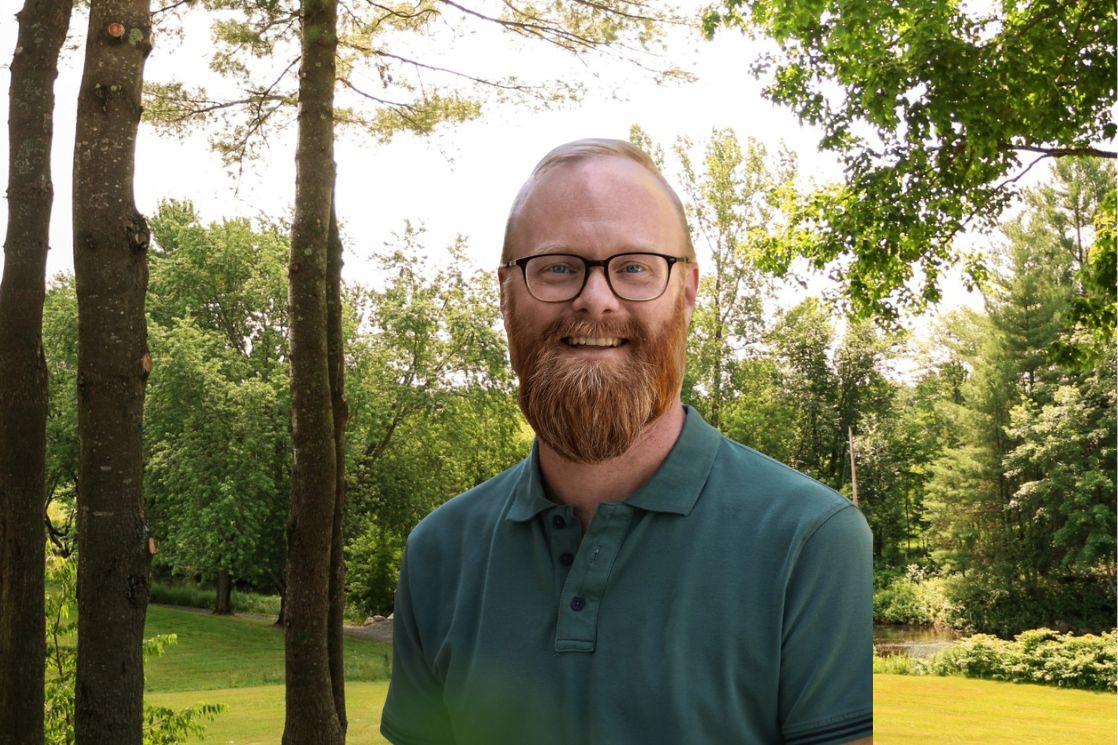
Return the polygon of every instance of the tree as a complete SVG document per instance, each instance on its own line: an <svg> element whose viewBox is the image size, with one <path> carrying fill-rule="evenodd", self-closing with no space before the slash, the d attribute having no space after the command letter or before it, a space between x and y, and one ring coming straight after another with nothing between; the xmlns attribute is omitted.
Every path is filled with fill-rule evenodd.
<svg viewBox="0 0 1118 745"><path fill-rule="evenodd" d="M1084 629L1110 625L1113 614L1114 540L1113 345L1096 371L1065 366L1052 351L1069 327L1068 310L1079 286L1078 252L1069 250L1063 208L1078 201L1074 195L1090 182L1082 173L1068 181L1063 174L1055 182L1071 189L1046 186L1029 196L1033 209L1005 226L1006 244L999 251L999 266L987 294L988 314L964 316L944 334L972 374L960 387L960 403L951 408L957 440L934 462L925 502L933 557L948 569L963 573L956 590L974 626L1007 634L1030 626L1063 624Z"/></svg>
<svg viewBox="0 0 1118 745"><path fill-rule="evenodd" d="M152 376L145 414L145 443L148 463L146 491L154 531L161 544L154 569L217 580L216 612L231 612L230 598L233 582L240 580L284 592L283 526L288 513L290 462L286 273L289 239L285 226L238 219L203 225L190 202L164 202L153 217L149 317L154 358L166 361ZM227 448L213 449L212 442L230 443Z"/></svg>
<svg viewBox="0 0 1118 745"><path fill-rule="evenodd" d="M829 476L827 464L836 425L836 380L828 356L835 332L821 303L809 298L784 314L769 335L774 355L778 359L781 396L791 401L794 417L792 428L793 435L786 458L789 465L826 483Z"/></svg>
<svg viewBox="0 0 1118 745"><path fill-rule="evenodd" d="M376 258L387 282L381 291L352 287L346 304L353 316L346 321L351 426L348 439L348 489L353 508L346 511L347 544L350 572L349 595L369 613L387 613L392 607L400 554L408 534L420 519L451 496L468 489L507 468L526 454L531 440L521 436L522 421L516 401L499 316L493 275L470 270L462 238L449 247L450 264L436 267L423 250L422 229L408 224Z"/></svg>
<svg viewBox="0 0 1118 745"><path fill-rule="evenodd" d="M143 492L142 417L146 380L153 364L146 343L145 299L149 229L134 203L135 140L140 117L143 69L151 44L148 0L95 0L91 3L83 73L78 96L73 182L74 228L74 259L78 306L79 553L78 588L79 601L76 718L77 743L141 743L143 719L143 631L149 592L150 564L154 546L144 513Z"/></svg>
<svg viewBox="0 0 1118 745"><path fill-rule="evenodd" d="M503 75L486 69L476 57L462 54L463 45L487 34L502 34L528 41L543 53L553 49L586 60L596 58L625 62L650 71L662 79L685 78L686 74L662 64L662 58L651 55L664 25L688 23L667 6L630 0L604 0L600 2L559 2L548 5L426 0L405 6L371 2L344 5L338 20L336 123L386 142L403 131L428 136L440 126L477 119L488 102L506 102L547 107L577 100L584 85L562 77L527 81L514 72ZM197 124L209 125L214 147L228 164L240 167L257 155L273 133L285 126L298 102L295 76L301 57L291 32L298 28L299 8L292 0L264 3L235 0L207 0L203 8L227 11L213 26L216 44L211 67L226 79L216 87L175 80L149 85L150 103L144 114L154 124L175 131Z"/></svg>
<svg viewBox="0 0 1118 745"><path fill-rule="evenodd" d="M332 257L337 222L333 219L334 161L334 96L337 32L337 0L304 0L301 5L301 50L296 189L289 266L291 381L293 462L291 502L288 529L287 596L285 613L286 711L283 744L345 742L344 681L333 678L343 667L330 658L341 650L330 643L341 618L330 606L342 595L335 587L338 580L333 543L336 532L338 462L345 454L336 450L335 402L342 395L332 385L340 381L340 371L330 369L341 360L340 349L330 355L331 284L340 277L340 266Z"/></svg>
<svg viewBox="0 0 1118 745"><path fill-rule="evenodd" d="M3 277L0 281L0 743L42 743L43 723L44 637L43 564L45 537L43 524L48 377L42 346L42 318L45 293L45 272L53 194L50 170L54 101L53 88L59 52L68 30L72 4L69 0L28 0L17 16L20 25L10 70L8 210Z"/></svg>
<svg viewBox="0 0 1118 745"><path fill-rule="evenodd" d="M692 142L686 138L678 138L673 149L680 166L681 180L690 224L695 237L710 251L711 263L703 275L689 339L689 361L686 385L689 397L714 427L722 427L723 412L735 397L730 383L735 368L751 348L755 350L764 335L763 304L771 285L756 267L755 258L764 242L775 240L782 226L781 199L794 177L795 163L787 152L772 159L762 144L749 139L743 145L731 130L714 130L706 145L700 171L691 160ZM632 127L631 140L658 154L658 149L638 127Z"/></svg>
<svg viewBox="0 0 1118 745"><path fill-rule="evenodd" d="M1114 4L1100 0L1022 0L983 7L927 0L899 4L885 0L843 4L778 0L726 0L703 16L707 36L726 25L775 40L778 49L761 57L752 70L767 81L765 96L792 109L805 122L823 128L821 147L839 154L847 174L844 185L819 191L804 207L801 218L818 229L818 240L773 250L768 256L769 267L782 272L796 255L804 255L819 268L831 263L854 310L894 319L902 308L938 301L941 272L965 256L952 239L969 226L991 227L1012 199L1017 181L1040 160L1079 155L1113 159L1116 153L1096 145L1114 139L1115 55L1116 18ZM965 269L972 282L985 277L983 257L968 255Z"/></svg>

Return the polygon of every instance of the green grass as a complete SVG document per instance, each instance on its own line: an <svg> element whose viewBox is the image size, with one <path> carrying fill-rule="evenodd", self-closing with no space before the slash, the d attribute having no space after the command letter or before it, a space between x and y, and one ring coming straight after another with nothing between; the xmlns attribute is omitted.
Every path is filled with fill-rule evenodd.
<svg viewBox="0 0 1118 745"><path fill-rule="evenodd" d="M210 745L233 743L237 745L274 745L281 740L284 722L284 688L280 686L259 686L246 688L149 694L145 699L151 703L179 708L202 702L224 704L227 709L212 722L207 724L204 742ZM347 745L378 745L389 742L379 735L380 715L387 689L387 681L347 683L346 690L348 729Z"/></svg>
<svg viewBox="0 0 1118 745"><path fill-rule="evenodd" d="M1079 745L1114 745L1117 722L1115 694L1070 690L1038 685L1009 683L953 677L884 675L874 675L875 724L874 745L893 743L981 743L985 745L1018 745L1068 743Z"/></svg>
<svg viewBox="0 0 1118 745"><path fill-rule="evenodd" d="M1040 686L951 677L874 674L876 745L920 743L972 743L986 745L1037 745L1063 743L1082 745L1115 745L1116 695ZM205 743L272 744L280 741L284 723L283 632L266 621L212 616L208 614L154 606L149 608L146 635L177 633L179 640L163 657L146 660L148 702L178 708L199 703L224 703L227 710L207 726ZM377 732L386 689L390 649L381 643L346 637L348 745L385 744Z"/></svg>
<svg viewBox="0 0 1118 745"><path fill-rule="evenodd" d="M153 692L221 689L284 683L283 630L267 621L236 617L222 617L167 607L149 606L145 631L145 637L174 633L179 640L161 656L145 660L146 691ZM370 681L387 679L389 674L390 646L382 643L345 636L346 681Z"/></svg>

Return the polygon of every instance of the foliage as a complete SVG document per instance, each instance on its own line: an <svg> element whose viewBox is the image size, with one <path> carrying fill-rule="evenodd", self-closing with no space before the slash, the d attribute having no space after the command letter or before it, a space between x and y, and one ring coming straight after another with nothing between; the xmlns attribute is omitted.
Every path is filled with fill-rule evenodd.
<svg viewBox="0 0 1118 745"><path fill-rule="evenodd" d="M76 547L76 516L78 452L77 425L77 304L76 289L73 275L57 274L47 285L43 311L42 334L43 351L47 362L49 384L46 453L46 513L51 519L48 524L48 537L57 553L66 556Z"/></svg>
<svg viewBox="0 0 1118 745"><path fill-rule="evenodd" d="M149 602L170 605L203 609L214 609L216 600L214 589L187 584L167 584L153 581ZM234 589L230 598L233 611L237 613L252 613L262 615L278 616L282 598L277 595L264 595Z"/></svg>
<svg viewBox="0 0 1118 745"><path fill-rule="evenodd" d="M704 265L688 343L688 367L684 386L685 396L715 428L721 428L724 412L734 399L733 379L736 368L747 358L755 356L764 333L763 308L772 283L755 265L762 243L776 241L785 222L781 210L784 194L794 187L795 161L787 150L771 157L761 143L747 138L743 144L731 129L714 129L703 148L703 158L698 165L691 160L692 141L678 137L672 149L679 166L679 178L692 235L711 260L700 252ZM639 127L633 126L629 137L636 143L657 153L661 151Z"/></svg>
<svg viewBox="0 0 1118 745"><path fill-rule="evenodd" d="M155 364L149 383L145 420L147 459L145 491L159 550L155 558L155 571L214 579L220 571L265 586L282 587L283 535L290 475L289 412L285 263L289 244L281 225L254 226L246 219L203 225L190 203L164 202L151 222L155 244L150 252L149 339Z"/></svg>
<svg viewBox="0 0 1118 745"><path fill-rule="evenodd" d="M407 534L424 515L450 498L499 473L526 455L530 442L523 436L522 421L513 394L512 378L501 333L494 276L470 271L461 239L449 249L450 264L438 268L423 254L422 229L406 224L393 249L376 255L387 279L382 290L353 289L351 338L347 338L347 393L350 415L347 442L347 526L348 592L366 613L386 613L392 606L400 552Z"/></svg>
<svg viewBox="0 0 1118 745"><path fill-rule="evenodd" d="M1005 226L1007 242L998 252L999 265L987 292L988 314L965 313L948 320L940 337L971 374L959 387L958 402L941 404L956 438L933 463L924 502L933 558L947 570L958 572L952 593L969 626L1006 635L1033 626L1063 624L1070 628L1093 629L1109 626L1114 613L1116 564L1114 485L1116 480L1114 346L1089 370L1062 362L1057 343L1068 335L1068 311L1081 289L1086 229L1105 189L1096 169L1067 167L1054 182L1030 194L1031 210Z"/></svg>
<svg viewBox="0 0 1118 745"><path fill-rule="evenodd" d="M74 693L77 659L72 641L77 629L77 554L71 554L68 558L52 557L48 559L46 572L47 672L45 687L45 742L49 745L72 745L74 741ZM202 703L179 709L144 704L143 745L176 745L205 734L205 722L211 721L226 708L222 705ZM144 657L158 656L177 641L174 633L143 639Z"/></svg>
<svg viewBox="0 0 1118 745"><path fill-rule="evenodd" d="M818 240L769 253L769 266L784 272L796 255L806 256L817 268L832 264L855 311L894 319L902 309L937 302L943 269L965 258L968 278L979 282L986 276L983 257L964 254L951 240L973 222L989 227L1013 198L1015 181L1039 159L1080 154L1113 158L1114 153L1094 147L1094 143L1111 141L1116 133L1111 107L1115 94L1115 7L1098 0L1026 0L981 6L925 0L904 3L876 0L855 3L773 0L726 0L703 16L708 37L724 24L773 39L776 48L756 61L752 72L766 81L765 96L792 109L802 121L822 128L821 147L839 154L847 175L843 185L822 189L802 206L802 220L818 229ZM1034 159L1022 169L1023 155Z"/></svg>
<svg viewBox="0 0 1118 745"><path fill-rule="evenodd" d="M657 55L664 26L683 22L670 4L620 0L585 3L522 4L437 2L423 0L407 7L372 3L345 6L338 19L334 122L385 143L401 133L429 135L440 126L474 120L492 103L510 103L548 108L578 100L584 86L578 81L559 76L525 80L514 70L482 64L459 51L464 45L490 42L496 33L537 46L537 53L566 53L586 61L597 57L646 69L664 80L689 77ZM241 165L258 154L272 136L291 121L298 101L299 3L289 0L262 3L239 0L204 0L199 10L212 14L213 51L209 66L220 78L211 86L175 79L148 83L145 90L144 120L179 135L192 125L208 125L212 144L227 163ZM178 12L156 18L167 28L176 29Z"/></svg>
<svg viewBox="0 0 1118 745"><path fill-rule="evenodd" d="M1115 656L1118 645L1118 633L1113 631L1100 635L1063 635L1046 627L1022 631L1010 642L993 636L977 634L934 656L926 667L931 674L956 675L1102 691L1115 691L1116 667Z"/></svg>
<svg viewBox="0 0 1118 745"><path fill-rule="evenodd" d="M958 608L949 597L949 583L947 578L928 571L918 565L908 565L903 575L887 575L879 580L879 573L875 573L875 585L873 599L875 622L902 624L927 624L939 627L954 627L957 623Z"/></svg>

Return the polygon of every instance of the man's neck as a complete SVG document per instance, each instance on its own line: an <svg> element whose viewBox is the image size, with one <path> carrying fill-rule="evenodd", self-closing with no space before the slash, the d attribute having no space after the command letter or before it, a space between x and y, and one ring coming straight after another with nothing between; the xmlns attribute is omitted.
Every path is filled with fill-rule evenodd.
<svg viewBox="0 0 1118 745"><path fill-rule="evenodd" d="M655 474L668 455L681 433L686 416L682 405L677 401L662 415L648 424L627 451L618 457L596 464L579 463L566 459L540 439L539 444L539 464L548 495L558 503L572 505L585 533L599 504L606 501L615 502L627 500Z"/></svg>

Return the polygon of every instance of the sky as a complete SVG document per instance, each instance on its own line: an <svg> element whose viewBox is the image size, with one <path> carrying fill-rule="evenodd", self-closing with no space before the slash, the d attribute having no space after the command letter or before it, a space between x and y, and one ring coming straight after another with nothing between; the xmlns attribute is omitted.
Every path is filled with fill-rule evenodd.
<svg viewBox="0 0 1118 745"><path fill-rule="evenodd" d="M481 30L452 41L446 36L404 39L399 46L424 59L440 59L473 73L497 73L512 68L524 79L556 78L585 81L587 93L578 103L545 112L509 105L490 106L479 120L442 128L433 136L400 135L383 144L366 134L342 131L336 144L338 213L346 245L344 279L376 287L380 281L369 253L387 246L408 220L425 225L430 258L438 262L456 235L466 235L469 255L479 268L496 264L509 203L539 158L557 144L586 136L627 138L631 124L638 124L667 150L677 136L688 136L700 147L713 128L732 128L740 139L754 138L773 151L783 143L798 154L801 181L821 183L842 178L835 157L817 152L818 132L800 125L793 114L766 101L748 66L759 52L759 42L727 29L708 42L693 31L675 30L668 40L667 57L696 76L692 84L661 84L639 68L606 59L581 58ZM289 216L294 199L294 124L271 139L269 147L239 175L224 167L202 132L166 137L143 124L138 139L134 197L141 212L151 215L162 199L190 199L207 222L235 216L278 218ZM73 271L70 219L71 169L77 91L87 17L76 9L57 81L53 165L55 195L47 276ZM186 26L179 41L156 42L145 69L146 80L215 80L206 65L211 48L208 29L201 21ZM965 291L955 272L948 277L940 310L959 306L982 307L979 295ZM16 23L0 23L0 58L9 60L15 41ZM786 308L805 293L790 286L779 293L776 304ZM0 18L11 18L21 0L0 0ZM919 337L931 328L929 316L907 322ZM829 284L824 277L815 276L806 291L814 294ZM7 96L2 96L0 110L6 142ZM0 177L7 179L7 159L0 160ZM7 66L0 73L0 84L7 90ZM6 202L0 204L0 217L6 218ZM693 4L693 17L698 17L701 5Z"/></svg>

